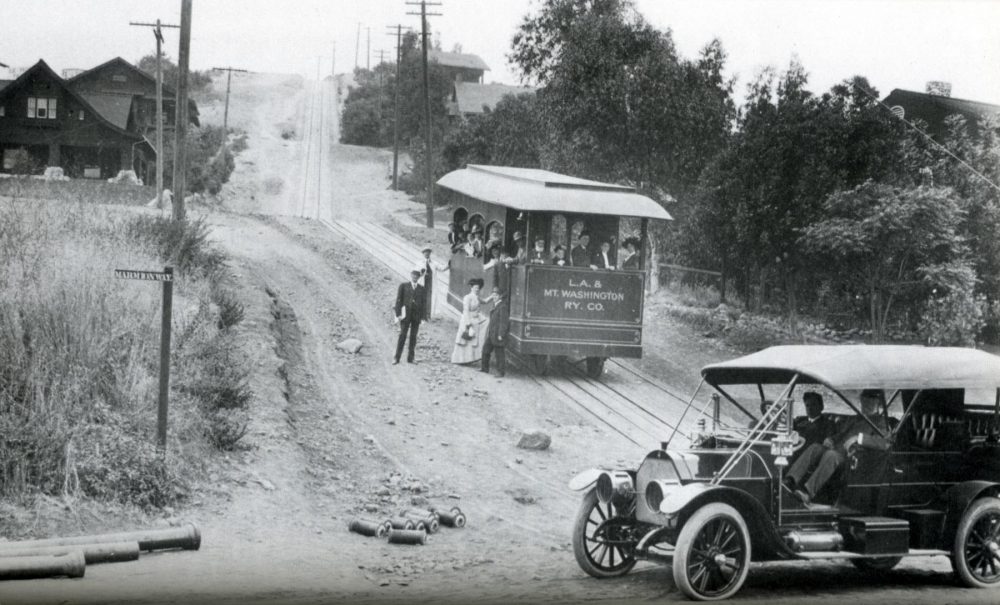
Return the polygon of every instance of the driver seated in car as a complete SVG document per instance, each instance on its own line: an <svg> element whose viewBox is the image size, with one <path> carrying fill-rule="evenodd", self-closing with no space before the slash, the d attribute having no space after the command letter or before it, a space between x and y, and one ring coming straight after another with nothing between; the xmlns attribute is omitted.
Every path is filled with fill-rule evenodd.
<svg viewBox="0 0 1000 605"><path fill-rule="evenodd" d="M802 447L807 448L813 444L821 444L835 433L836 429L834 420L828 415L823 413L824 405L823 396L814 391L809 391L803 394L802 399L806 412L805 416L796 417L793 422L793 428L802 439Z"/></svg>
<svg viewBox="0 0 1000 605"><path fill-rule="evenodd" d="M882 390L866 389L861 394L860 400L863 416L859 416L848 422L846 427L833 436L808 446L790 467L785 479L785 484L804 504L809 505L831 477L842 467L847 457L849 449L856 444L875 449L885 449L888 445L872 425L886 433L888 428L884 418L880 413L883 396ZM812 473L806 478L812 468Z"/></svg>

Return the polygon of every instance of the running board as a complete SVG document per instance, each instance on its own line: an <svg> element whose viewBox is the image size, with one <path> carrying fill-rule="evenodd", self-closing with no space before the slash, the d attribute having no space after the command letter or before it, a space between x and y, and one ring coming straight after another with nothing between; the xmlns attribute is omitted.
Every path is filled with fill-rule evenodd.
<svg viewBox="0 0 1000 605"><path fill-rule="evenodd" d="M888 553L871 555L845 551L822 551L804 552L796 553L796 556L801 559L817 560L828 559L878 559L892 557L916 557L939 556L947 556L951 554L949 551L933 549L912 549L905 553Z"/></svg>

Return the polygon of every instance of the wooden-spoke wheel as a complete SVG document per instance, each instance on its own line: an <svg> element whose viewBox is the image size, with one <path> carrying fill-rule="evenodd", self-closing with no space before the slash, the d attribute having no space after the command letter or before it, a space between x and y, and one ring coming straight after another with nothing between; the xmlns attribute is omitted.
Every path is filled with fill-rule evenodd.
<svg viewBox="0 0 1000 605"><path fill-rule="evenodd" d="M576 517L572 539L574 555L581 569L595 578L608 578L622 576L629 572L636 563L632 549L636 545L631 533L634 522L631 518L622 516L623 512L612 503L601 504L596 495L596 491L592 488L584 497Z"/></svg>
<svg viewBox="0 0 1000 605"><path fill-rule="evenodd" d="M605 358L599 357L586 357L586 375L592 379L596 379L602 376L604 369Z"/></svg>
<svg viewBox="0 0 1000 605"><path fill-rule="evenodd" d="M983 498L974 502L963 516L959 524L951 557L954 570L963 583L971 587L993 587L1000 584L1000 500L993 498Z"/></svg>
<svg viewBox="0 0 1000 605"><path fill-rule="evenodd" d="M740 514L731 506L721 503L710 503L697 510L684 525L678 537L673 564L673 574L675 583L682 592L691 599L704 601L725 599L736 593L741 587L747 575L751 558L751 543L746 523Z"/></svg>
<svg viewBox="0 0 1000 605"><path fill-rule="evenodd" d="M868 572L882 572L890 570L896 566L902 559L902 557L875 557L873 558L861 558L851 559L851 562L857 569Z"/></svg>

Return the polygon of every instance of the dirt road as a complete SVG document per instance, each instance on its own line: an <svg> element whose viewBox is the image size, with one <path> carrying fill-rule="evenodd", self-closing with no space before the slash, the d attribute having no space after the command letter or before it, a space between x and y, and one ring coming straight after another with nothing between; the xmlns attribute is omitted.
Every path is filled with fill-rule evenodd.
<svg viewBox="0 0 1000 605"><path fill-rule="evenodd" d="M413 207L400 195L386 190L389 153L338 145L334 82L309 83L283 76L259 76L235 81L230 119L250 135L227 195L227 211L210 214L216 240L232 255L232 274L244 297L247 317L240 327L241 344L254 360L254 419L243 450L218 458L215 472L201 479L199 494L177 517L197 522L204 535L202 550L143 556L138 562L90 567L84 579L8 583L0 586L0 603L128 603L531 602L552 603L681 601L666 568L643 564L623 580L597 581L582 574L568 545L578 496L564 487L575 472L597 464L636 463L644 451L595 425L526 377L511 373L503 380L448 363L454 327L443 318L422 326L416 365L390 365L395 337L389 313L398 279L364 252L339 238L315 219L381 220L395 211ZM926 571L910 564L876 579L841 563L756 566L738 598L783 603L964 603L987 602L990 593L955 588L943 559ZM468 528L443 530L422 547L393 546L346 532L347 520L358 516L377 517L423 502L459 505L468 514ZM707 355L695 335L679 331L671 354L699 365ZM516 449L519 432L537 427L552 435L553 447L541 453ZM335 344L351 336L366 343L357 356L337 350Z"/></svg>

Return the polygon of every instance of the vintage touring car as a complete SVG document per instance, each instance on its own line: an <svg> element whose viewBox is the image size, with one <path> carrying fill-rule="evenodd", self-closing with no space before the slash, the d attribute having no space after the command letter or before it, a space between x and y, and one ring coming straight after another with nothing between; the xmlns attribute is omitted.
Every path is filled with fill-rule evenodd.
<svg viewBox="0 0 1000 605"><path fill-rule="evenodd" d="M1000 588L1000 357L973 349L908 346L800 346L775 347L702 369L703 383L715 389L691 424L687 447L675 450L673 434L634 469L591 469L576 476L569 486L585 493L573 530L574 555L583 570L597 579L625 575L639 559L670 563L677 587L695 601L729 598L741 588L753 561L847 559L864 570L888 570L906 557L949 556L957 578L967 587ZM806 447L793 427L803 424L795 409L809 391L826 399L822 417L832 433L853 433L840 444L814 442ZM831 456L833 475L813 494L806 494L790 477L812 449L818 453L839 448L844 454Z"/></svg>

